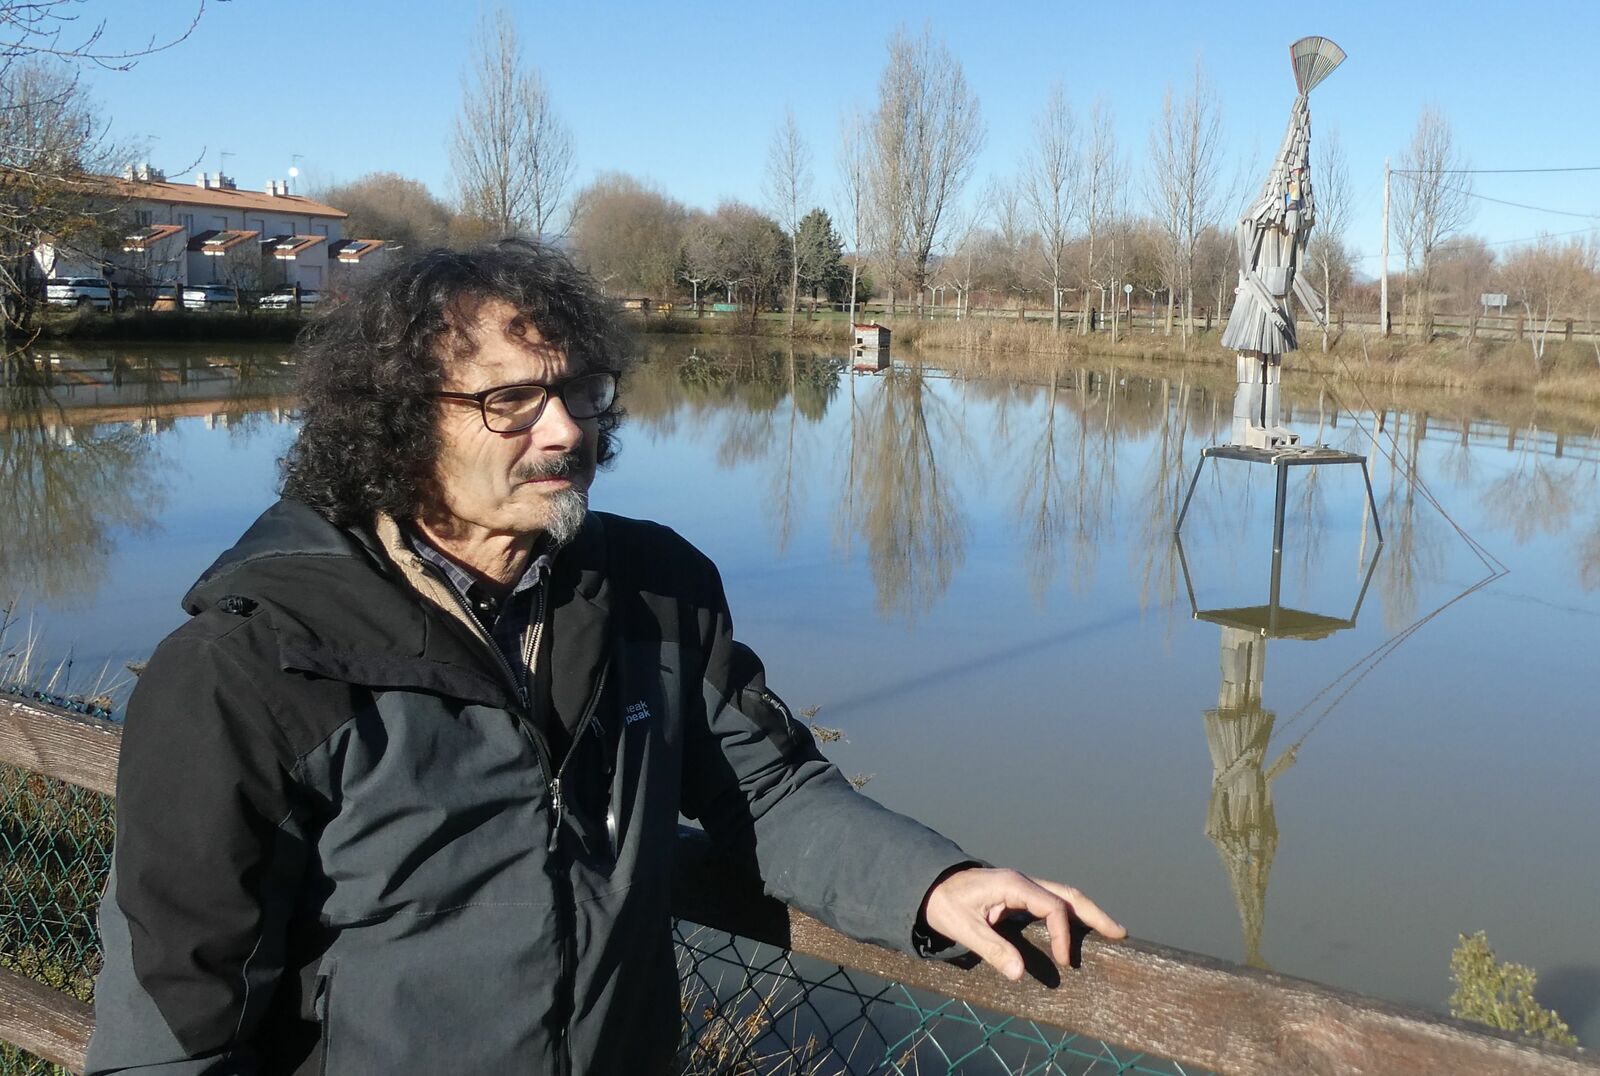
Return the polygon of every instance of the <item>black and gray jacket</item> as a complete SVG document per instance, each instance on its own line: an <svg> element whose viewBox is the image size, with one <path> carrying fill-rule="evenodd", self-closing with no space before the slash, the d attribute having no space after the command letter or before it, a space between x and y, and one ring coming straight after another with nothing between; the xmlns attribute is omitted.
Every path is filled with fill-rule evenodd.
<svg viewBox="0 0 1600 1076"><path fill-rule="evenodd" d="M970 858L947 839L858 795L768 689L758 659L735 641L716 568L670 529L594 512L545 583L551 691L533 713L522 704L502 657L404 547L392 522L347 532L292 500L274 505L184 598L191 619L157 648L128 707L118 791L119 826L113 873L100 912L105 965L97 985L90 1072L233 1073L651 1072L674 1053L681 1018L670 930L670 879L679 813L698 819L721 847L754 858L768 891L854 936L909 951L922 898L941 873ZM544 729L555 720L577 729L565 757L553 759Z"/></svg>

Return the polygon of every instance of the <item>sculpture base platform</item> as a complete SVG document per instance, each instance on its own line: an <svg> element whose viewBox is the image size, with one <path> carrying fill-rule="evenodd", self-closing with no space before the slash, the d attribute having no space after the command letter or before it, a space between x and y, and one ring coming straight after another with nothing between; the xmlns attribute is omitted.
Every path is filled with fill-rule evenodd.
<svg viewBox="0 0 1600 1076"><path fill-rule="evenodd" d="M1262 448L1233 444L1207 446L1203 449L1174 527L1175 535L1181 529L1206 461L1211 458L1238 460L1248 463L1274 466L1278 470L1274 515L1273 553L1281 555L1286 507L1288 469L1293 466L1343 465L1351 464L1360 466L1377 539L1381 544L1383 537L1376 504L1365 456L1321 445L1296 445L1273 448Z"/></svg>

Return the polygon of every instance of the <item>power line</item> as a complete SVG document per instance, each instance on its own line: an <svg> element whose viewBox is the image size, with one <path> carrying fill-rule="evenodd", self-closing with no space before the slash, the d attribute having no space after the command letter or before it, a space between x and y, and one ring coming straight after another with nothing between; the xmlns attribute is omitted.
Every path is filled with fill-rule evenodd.
<svg viewBox="0 0 1600 1076"><path fill-rule="evenodd" d="M1553 233L1542 233L1532 236L1483 242L1482 246L1493 247L1531 242L1547 238L1552 239L1600 232L1600 224L1592 227ZM1434 253L1450 253L1474 248L1466 246L1442 246L1436 249ZM1369 260L1381 257L1381 253L1362 254L1351 260Z"/></svg>
<svg viewBox="0 0 1600 1076"><path fill-rule="evenodd" d="M1600 166L1586 167L1516 168L1506 169L1391 169L1391 174L1408 176L1423 175L1464 174L1521 174L1556 173L1600 172Z"/></svg>
<svg viewBox="0 0 1600 1076"><path fill-rule="evenodd" d="M1573 217L1581 219L1600 219L1600 213L1592 212L1576 212L1532 205L1483 195L1466 189L1438 183L1438 189L1458 193L1464 196L1511 207L1563 216ZM1423 174L1419 172L1407 173L1395 172L1391 173L1410 179Z"/></svg>

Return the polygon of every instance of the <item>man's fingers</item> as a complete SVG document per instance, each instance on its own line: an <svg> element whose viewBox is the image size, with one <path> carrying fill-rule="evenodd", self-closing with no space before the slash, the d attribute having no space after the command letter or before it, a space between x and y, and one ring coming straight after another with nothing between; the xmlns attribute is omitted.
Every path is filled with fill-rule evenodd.
<svg viewBox="0 0 1600 1076"><path fill-rule="evenodd" d="M1126 929L1106 913L1093 901L1075 888L1056 882L1044 879L1032 879L1035 883L1051 892L1066 902L1075 916L1097 932L1107 937L1120 939L1127 936ZM1051 929L1053 935L1055 930L1052 924Z"/></svg>
<svg viewBox="0 0 1600 1076"><path fill-rule="evenodd" d="M971 925L971 937L964 942L968 947L1008 979L1019 980L1024 972L1024 961L1017 949L1003 938L982 919L975 918Z"/></svg>
<svg viewBox="0 0 1600 1076"><path fill-rule="evenodd" d="M1052 954L1057 964L1064 965L1070 963L1071 928L1070 924L1069 905L1062 893L1046 887L1037 880L1019 874L1019 885L1012 899L1007 900L1008 906L1024 911L1045 922L1051 941Z"/></svg>
<svg viewBox="0 0 1600 1076"><path fill-rule="evenodd" d="M1074 917L1107 937L1125 938L1126 930L1078 890L1057 882L1031 878L1015 871L973 867L946 877L929 891L924 907L925 923L934 931L966 947L1012 981L1022 978L1025 969L1022 954L993 928L1008 912L1021 911L1046 922L1052 955L1058 964L1067 965L1071 962Z"/></svg>

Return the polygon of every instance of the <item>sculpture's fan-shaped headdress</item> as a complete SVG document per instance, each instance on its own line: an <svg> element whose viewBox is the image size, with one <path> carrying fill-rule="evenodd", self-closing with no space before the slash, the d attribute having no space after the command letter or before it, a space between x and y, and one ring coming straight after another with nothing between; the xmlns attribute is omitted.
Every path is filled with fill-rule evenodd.
<svg viewBox="0 0 1600 1076"><path fill-rule="evenodd" d="M1344 50L1331 40L1321 36L1307 36L1289 46L1299 94L1306 95L1347 58Z"/></svg>

